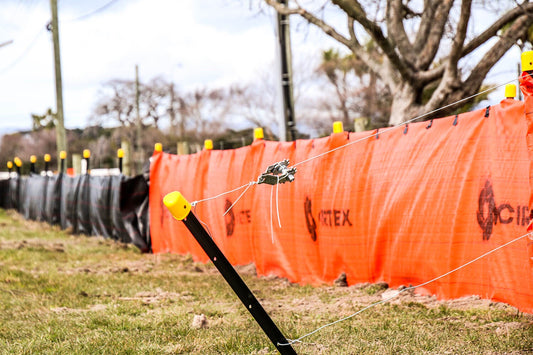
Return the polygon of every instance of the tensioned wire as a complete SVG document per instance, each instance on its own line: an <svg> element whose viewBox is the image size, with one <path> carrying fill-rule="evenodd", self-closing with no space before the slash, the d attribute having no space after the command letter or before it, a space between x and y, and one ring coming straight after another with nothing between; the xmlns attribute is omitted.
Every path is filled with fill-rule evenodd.
<svg viewBox="0 0 533 355"><path fill-rule="evenodd" d="M521 77L516 78L504 83L490 88L470 96L449 104L438 108L415 117L398 125L380 130L379 131L379 135L393 130L430 115L437 112L453 106L465 101L467 101L475 97L494 90L498 88L513 82ZM369 135L327 151L294 164L293 167L304 164L308 162L352 145L371 138L375 136L375 132Z"/></svg>
<svg viewBox="0 0 533 355"><path fill-rule="evenodd" d="M504 244L489 251L458 267L430 280L415 286L411 286L398 291L396 294L382 300L369 305L350 315L330 323L324 325L296 339L292 340L288 339L290 341L284 344L278 343L279 346L289 346L296 343L301 343L301 340L316 333L325 328L347 320L369 309L389 301L397 297L402 293L427 285L445 277L466 267L491 254L531 234L529 232ZM398 125L384 129L379 134L386 133L437 112L496 89L513 82L522 76L490 88L470 96L415 117ZM361 138L304 160L297 163L291 167L299 166L339 150L371 138L376 135L373 133ZM256 181L252 181L239 187L212 197L196 201L192 203L194 206L199 203L209 201L245 188L247 189L242 192L238 198L228 209L225 214L241 199L251 186L258 184ZM272 185L270 210L271 216L271 225L272 223L272 201L273 187ZM281 225L278 210L278 223ZM278 190L276 190L276 200L278 197ZM273 230L273 225L270 229Z"/></svg>
<svg viewBox="0 0 533 355"><path fill-rule="evenodd" d="M330 323L324 325L318 328L313 331L293 340L289 340L289 342L284 344L278 343L279 346L287 346L291 345L295 343L301 343L301 339L305 338L325 328L352 318L357 315L367 310L376 306L387 302L397 297L402 293L417 288L427 285L445 277L468 266L485 257L531 234L531 231L525 234L512 240L489 251L462 265L441 275L430 280L415 286L411 286L398 291L397 293L389 297L377 302L373 303L350 315Z"/></svg>
<svg viewBox="0 0 533 355"><path fill-rule="evenodd" d="M520 79L521 76L504 83L487 89L475 94L457 101L438 108L415 117L398 125L386 128L382 130L378 130L379 135L380 134L386 133L437 112L461 103L483 94L489 92ZM247 188L230 207L223 215L227 214L244 195L251 186L258 184L257 181L252 181L234 189L224 192L212 197L210 197L192 202L191 205L195 205L199 203L210 201L242 189ZM304 164L347 147L374 137L376 133L371 133L369 135L345 144L296 163L291 167L296 167Z"/></svg>

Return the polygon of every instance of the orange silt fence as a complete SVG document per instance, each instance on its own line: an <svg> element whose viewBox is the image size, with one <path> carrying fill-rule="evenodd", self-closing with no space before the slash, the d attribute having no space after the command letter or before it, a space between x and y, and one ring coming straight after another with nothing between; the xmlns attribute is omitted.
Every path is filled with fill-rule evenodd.
<svg viewBox="0 0 533 355"><path fill-rule="evenodd" d="M174 221L161 201L167 193L178 190L190 201L200 201L192 208L198 219L207 225L212 237L233 264L255 263L259 275L275 275L288 278L292 282L317 285L332 282L344 271L349 284L385 281L392 287L421 284L458 267L497 247L525 234L530 214L529 160L526 139L528 128L524 114L524 102L506 99L499 104L468 113L379 131L353 133L341 132L324 138L291 142L271 142L257 139L251 146L226 151L206 150L196 154L178 156L154 151L150 173L150 221L153 253L191 253L196 261L208 261L207 257L183 225ZM474 295L508 303L526 312L533 312L533 282L526 237L462 269L423 287L418 292L434 294L442 299ZM293 182L276 185L252 184L268 166L285 159L298 169ZM246 189L247 191L228 213L224 214Z"/></svg>

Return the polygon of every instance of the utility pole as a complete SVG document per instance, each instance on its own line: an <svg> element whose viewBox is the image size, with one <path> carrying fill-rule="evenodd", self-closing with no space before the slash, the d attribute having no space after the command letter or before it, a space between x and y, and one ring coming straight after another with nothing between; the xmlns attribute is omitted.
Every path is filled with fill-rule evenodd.
<svg viewBox="0 0 533 355"><path fill-rule="evenodd" d="M67 151L66 134L64 124L63 106L62 87L61 66L60 57L59 34L58 12L57 7L57 0L50 0L52 19L47 29L52 32L52 36L54 52L55 79L56 97L56 139L58 160L59 162L60 151Z"/></svg>
<svg viewBox="0 0 533 355"><path fill-rule="evenodd" d="M137 175L142 173L144 153L141 140L142 132L142 123L140 115L140 91L139 74L139 70L138 65L135 65L135 94L136 116L136 154L137 156L135 160L137 166L136 173Z"/></svg>
<svg viewBox="0 0 533 355"><path fill-rule="evenodd" d="M281 75L281 84L283 103L283 123L280 127L280 141L291 141L296 139L293 91L292 70L292 57L291 52L290 29L289 16L277 13L277 28L280 53ZM287 6L288 0L277 0L280 4Z"/></svg>

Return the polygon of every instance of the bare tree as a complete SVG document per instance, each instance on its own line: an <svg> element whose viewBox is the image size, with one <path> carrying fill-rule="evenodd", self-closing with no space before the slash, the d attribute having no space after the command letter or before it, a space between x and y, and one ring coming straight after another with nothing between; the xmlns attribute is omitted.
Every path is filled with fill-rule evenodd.
<svg viewBox="0 0 533 355"><path fill-rule="evenodd" d="M287 7L274 0L263 0L280 13L299 16L345 46L375 74L388 88L392 94L391 111L389 123L395 125L477 93L489 71L513 45L528 40L528 30L533 23L533 3L526 2L520 3L514 1L498 2L497 8L502 14L490 26L479 32L469 29L475 4L486 5L484 1L462 0L426 0L422 1L398 0L378 0L374 1L336 0L331 1L345 17L345 28L338 28L332 23L328 23L320 11L324 8L314 9L302 5L297 1L290 1ZM368 37L376 44L372 49L362 45ZM490 48L480 55L479 48L490 41ZM476 58L476 64L470 67L465 63L472 58ZM428 95L427 89L432 86L434 90ZM381 62L374 59L382 56Z"/></svg>
<svg viewBox="0 0 533 355"><path fill-rule="evenodd" d="M131 80L114 79L104 83L98 97L97 102L93 110L93 114L89 121L101 125L112 122L116 122L121 126L129 127L134 125L136 120L135 111L135 82Z"/></svg>

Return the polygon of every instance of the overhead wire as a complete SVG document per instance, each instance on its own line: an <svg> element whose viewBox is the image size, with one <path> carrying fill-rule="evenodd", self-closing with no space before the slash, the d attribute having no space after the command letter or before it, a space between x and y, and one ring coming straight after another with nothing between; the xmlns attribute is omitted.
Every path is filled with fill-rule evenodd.
<svg viewBox="0 0 533 355"><path fill-rule="evenodd" d="M64 22L66 23L71 22L82 21L99 13L105 10L119 0L111 0L102 6L90 12L75 18L63 20L60 22Z"/></svg>
<svg viewBox="0 0 533 355"><path fill-rule="evenodd" d="M5 67L0 69L0 74L2 74L6 72L18 64L30 51L37 42L38 39L45 29L44 25L37 33L33 39L29 44L21 53L15 60Z"/></svg>

